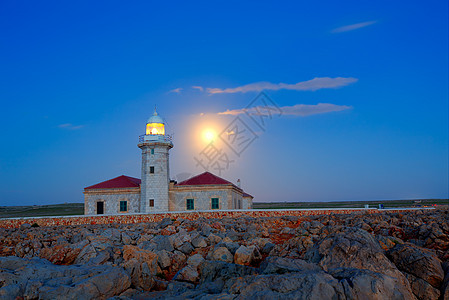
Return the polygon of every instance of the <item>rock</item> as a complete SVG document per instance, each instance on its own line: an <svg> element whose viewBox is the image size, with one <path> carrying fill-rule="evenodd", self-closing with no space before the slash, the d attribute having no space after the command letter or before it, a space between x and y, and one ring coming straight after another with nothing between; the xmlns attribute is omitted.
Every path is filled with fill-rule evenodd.
<svg viewBox="0 0 449 300"><path fill-rule="evenodd" d="M165 218L160 222L159 222L156 228L158 229L162 229L168 226L173 224L173 221L169 218Z"/></svg>
<svg viewBox="0 0 449 300"><path fill-rule="evenodd" d="M200 231L203 236L208 237L211 233L211 231L212 229L210 225L206 223L202 223L200 227Z"/></svg>
<svg viewBox="0 0 449 300"><path fill-rule="evenodd" d="M237 242L226 242L224 241L226 238L222 240L222 241L215 245L215 248L221 247L225 247L234 255L236 251L240 246Z"/></svg>
<svg viewBox="0 0 449 300"><path fill-rule="evenodd" d="M439 288L444 278L444 272L441 265L441 261L431 251L419 247L410 243L399 244L389 251L388 255L398 268L403 271L411 274L426 281L436 288Z"/></svg>
<svg viewBox="0 0 449 300"><path fill-rule="evenodd" d="M100 235L105 237L114 243L120 243L121 239L121 232L116 228L107 228L103 230Z"/></svg>
<svg viewBox="0 0 449 300"><path fill-rule="evenodd" d="M110 251L104 250L98 253L96 257L92 258L88 261L88 264L96 265L100 265L106 263L111 257Z"/></svg>
<svg viewBox="0 0 449 300"><path fill-rule="evenodd" d="M192 283L197 282L199 278L199 274L197 268L191 265L188 265L182 269L175 275L174 280L191 282Z"/></svg>
<svg viewBox="0 0 449 300"><path fill-rule="evenodd" d="M19 284L10 284L0 288L0 299L20 299L20 298L22 294L21 289L21 285Z"/></svg>
<svg viewBox="0 0 449 300"><path fill-rule="evenodd" d="M233 295L238 295L243 299L321 299L345 299L343 287L339 284L338 280L329 275L321 271L319 272L293 273L278 275L269 275L245 276L242 278L234 278L227 284L231 286L226 291Z"/></svg>
<svg viewBox="0 0 449 300"><path fill-rule="evenodd" d="M81 251L81 249L77 248L73 249L69 244L63 245L57 245L53 247L49 248L42 248L39 254L39 257L44 258L50 261L55 264L63 264L68 265L73 263L76 259Z"/></svg>
<svg viewBox="0 0 449 300"><path fill-rule="evenodd" d="M445 271L445 278L443 282L441 292L442 290L442 298L445 299L449 299L449 261L447 261L443 263L443 267Z"/></svg>
<svg viewBox="0 0 449 300"><path fill-rule="evenodd" d="M405 274L410 283L412 290L412 291L417 298L421 300L438 300L440 295L440 291L437 289L433 287L427 282L422 279L408 273Z"/></svg>
<svg viewBox="0 0 449 300"><path fill-rule="evenodd" d="M403 285L400 279L376 272L362 269L347 269L340 268L336 269L332 269L329 273L340 281L344 289L347 299L414 299L413 295L408 287Z"/></svg>
<svg viewBox="0 0 449 300"><path fill-rule="evenodd" d="M376 234L376 239L379 243L383 250L389 250L395 246L397 243L398 245L398 240L395 238L389 236L377 235Z"/></svg>
<svg viewBox="0 0 449 300"><path fill-rule="evenodd" d="M269 254L275 246L275 244L268 242L270 243L266 243L262 249L261 253L262 252L264 254Z"/></svg>
<svg viewBox="0 0 449 300"><path fill-rule="evenodd" d="M205 284L209 282L213 282L218 281L218 285L224 285L224 282L231 278L237 277L241 277L247 275L253 275L257 273L257 269L251 267L239 265L228 263L221 261L209 261L205 260L200 266L200 275L201 273L200 282L201 284Z"/></svg>
<svg viewBox="0 0 449 300"><path fill-rule="evenodd" d="M305 258L310 262L315 262L326 271L339 268L351 269L363 269L386 275L397 279L399 284L412 295L410 285L405 277L385 255L381 247L371 234L361 229L348 227L340 231L329 235L306 253Z"/></svg>
<svg viewBox="0 0 449 300"><path fill-rule="evenodd" d="M260 259L261 261L261 256L256 246L252 245L247 247L243 245L236 250L234 257L234 260L236 264L245 265L249 265L253 263L257 263Z"/></svg>
<svg viewBox="0 0 449 300"><path fill-rule="evenodd" d="M86 265L66 266L54 265L44 259L37 258L29 259L23 259L15 257L0 257L0 280L3 285L0 289L0 298L5 299L15 299L16 297L28 299L34 299L38 297L40 299L89 299L106 298L118 295L130 287L131 282L127 273L121 268L103 265L99 266Z"/></svg>
<svg viewBox="0 0 449 300"><path fill-rule="evenodd" d="M197 268L206 260L199 254L195 254L187 259L187 264L192 266L196 268Z"/></svg>
<svg viewBox="0 0 449 300"><path fill-rule="evenodd" d="M25 230L29 230L31 227L31 225L27 223L23 223L25 224L21 224L19 229L25 231Z"/></svg>
<svg viewBox="0 0 449 300"><path fill-rule="evenodd" d="M207 245L206 241L204 237L200 235L198 235L198 236L192 239L192 245L196 248L202 248L207 247Z"/></svg>
<svg viewBox="0 0 449 300"><path fill-rule="evenodd" d="M161 250L156 252L157 256L158 254L158 263L161 268L164 269L168 268L171 264L171 261L170 256L168 251L164 250Z"/></svg>
<svg viewBox="0 0 449 300"><path fill-rule="evenodd" d="M187 258L185 254L179 251L175 250L172 255L171 260L171 264L170 269L173 270L178 270L185 265Z"/></svg>
<svg viewBox="0 0 449 300"><path fill-rule="evenodd" d="M218 247L212 252L211 259L213 260L226 262L231 263L233 262L233 256L229 250L225 247Z"/></svg>
<svg viewBox="0 0 449 300"><path fill-rule="evenodd" d="M271 239L267 238L258 238L254 239L247 244L252 245L256 245L259 249L263 249L266 244L271 243L272 243Z"/></svg>
<svg viewBox="0 0 449 300"><path fill-rule="evenodd" d="M123 257L125 261L123 266L130 276L132 284L136 287L140 288L144 290L151 290L155 283L154 280L154 276L159 272L157 263L158 259L157 255L147 250L144 250L132 245L125 245L123 252Z"/></svg>
<svg viewBox="0 0 449 300"><path fill-rule="evenodd" d="M184 241L177 235L173 235L169 236L169 237L174 248L179 250L179 249L184 243Z"/></svg>
<svg viewBox="0 0 449 300"><path fill-rule="evenodd" d="M152 251L156 251L165 250L171 252L174 250L172 238L169 237L171 236L161 235L156 235L149 241L144 241L138 244L137 246L142 249Z"/></svg>
<svg viewBox="0 0 449 300"><path fill-rule="evenodd" d="M213 245L219 243L223 239L218 236L211 233L206 239L206 242L207 240L208 244Z"/></svg>
<svg viewBox="0 0 449 300"><path fill-rule="evenodd" d="M131 244L135 245L135 239L129 234L127 233L129 232L122 232L121 234L121 238L122 244L127 245L133 245Z"/></svg>
<svg viewBox="0 0 449 300"><path fill-rule="evenodd" d="M319 271L322 269L315 264L309 263L304 260L300 259L294 259L279 257L269 257L261 264L260 268L263 274L282 274L292 272L300 272Z"/></svg>
<svg viewBox="0 0 449 300"><path fill-rule="evenodd" d="M189 255L192 251L193 253L194 249L191 243L189 242L184 242L181 247L178 248L178 250L182 252L187 255Z"/></svg>

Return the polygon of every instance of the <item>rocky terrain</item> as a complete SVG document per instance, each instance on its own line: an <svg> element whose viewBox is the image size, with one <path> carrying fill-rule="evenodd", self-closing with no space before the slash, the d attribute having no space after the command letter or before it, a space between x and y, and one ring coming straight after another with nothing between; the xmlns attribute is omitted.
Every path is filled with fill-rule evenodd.
<svg viewBox="0 0 449 300"><path fill-rule="evenodd" d="M200 299L442 299L449 299L449 215L447 210L424 210L399 213L340 214L300 217L239 218L184 220L165 219L156 223L35 227L26 223L18 229L0 229L0 299L167 299L189 298Z"/></svg>

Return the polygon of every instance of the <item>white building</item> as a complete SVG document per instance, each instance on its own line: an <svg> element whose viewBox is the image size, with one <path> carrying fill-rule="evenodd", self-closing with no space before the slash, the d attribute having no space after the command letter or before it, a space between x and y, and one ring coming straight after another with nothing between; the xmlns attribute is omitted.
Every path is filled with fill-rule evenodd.
<svg viewBox="0 0 449 300"><path fill-rule="evenodd" d="M169 173L169 151L173 146L171 137L165 133L165 125L162 119L156 112L147 121L145 134L139 137L138 147L142 150L142 156L141 179L130 177L124 175L84 188L85 202L85 215L101 214L142 213L175 211L196 210L231 209L251 209L253 197L234 184L209 172L205 172L179 183L170 180Z"/></svg>

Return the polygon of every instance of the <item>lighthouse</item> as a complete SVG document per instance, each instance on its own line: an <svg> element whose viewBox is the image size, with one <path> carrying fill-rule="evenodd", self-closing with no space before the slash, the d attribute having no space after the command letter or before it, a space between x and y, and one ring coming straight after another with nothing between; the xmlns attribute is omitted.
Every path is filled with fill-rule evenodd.
<svg viewBox="0 0 449 300"><path fill-rule="evenodd" d="M244 192L240 185L240 180L236 184L215 175L207 171L180 182L170 181L169 172L169 150L173 148L172 137L166 133L164 120L160 117L155 109L153 114L146 123L145 134L140 135L138 145L142 152L141 179L123 175L84 188L85 202L85 215L103 214L156 213L172 211L194 211L240 209L252 209L253 196Z"/></svg>
<svg viewBox="0 0 449 300"><path fill-rule="evenodd" d="M162 118L160 117L155 109L153 115L147 120L145 134L140 136L138 146L142 151L141 180L141 189L140 212L144 213L151 212L160 212L169 210L169 151L173 146L171 135L166 134L165 129L165 124Z"/></svg>

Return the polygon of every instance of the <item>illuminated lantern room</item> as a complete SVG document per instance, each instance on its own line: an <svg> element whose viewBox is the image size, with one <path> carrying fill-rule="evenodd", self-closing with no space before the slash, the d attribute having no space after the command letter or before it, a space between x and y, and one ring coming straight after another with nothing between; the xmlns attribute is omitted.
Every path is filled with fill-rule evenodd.
<svg viewBox="0 0 449 300"><path fill-rule="evenodd" d="M155 108L153 115L147 120L145 134L139 136L139 143L152 143L156 142L161 143L167 143L172 146L172 137L165 132L165 124L162 118L160 117Z"/></svg>
<svg viewBox="0 0 449 300"><path fill-rule="evenodd" d="M155 108L154 114L148 119L146 126L146 135L165 135L165 126L163 120L157 113Z"/></svg>

